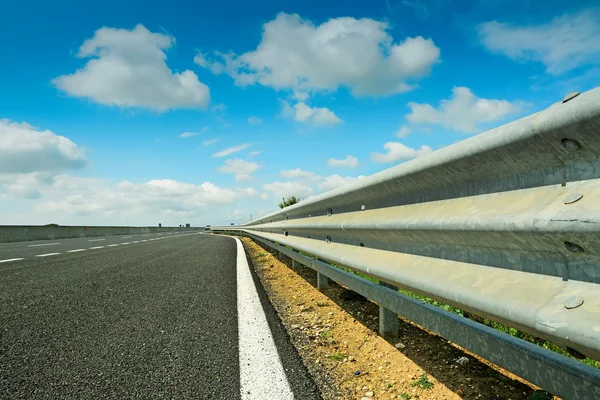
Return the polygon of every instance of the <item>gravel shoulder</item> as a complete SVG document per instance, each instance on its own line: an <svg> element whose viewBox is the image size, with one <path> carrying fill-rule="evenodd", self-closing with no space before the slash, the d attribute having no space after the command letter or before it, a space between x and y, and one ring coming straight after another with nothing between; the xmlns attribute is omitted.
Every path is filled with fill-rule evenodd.
<svg viewBox="0 0 600 400"><path fill-rule="evenodd" d="M249 238L242 238L244 247L271 301L310 373L314 378L324 399L473 399L520 400L549 398L540 392L536 392L537 388L506 371L400 317L399 339L389 342L377 335L378 321L378 305L333 282L323 293L316 289L316 273L307 267L289 268L290 259L283 263Z"/></svg>

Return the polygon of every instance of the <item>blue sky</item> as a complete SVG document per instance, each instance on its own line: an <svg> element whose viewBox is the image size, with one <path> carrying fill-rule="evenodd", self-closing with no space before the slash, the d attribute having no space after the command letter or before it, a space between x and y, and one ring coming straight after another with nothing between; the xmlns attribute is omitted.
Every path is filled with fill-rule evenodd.
<svg viewBox="0 0 600 400"><path fill-rule="evenodd" d="M505 0L449 1L386 0L367 2L330 1L214 2L150 1L56 2L8 0L0 4L0 224L39 224L166 225L241 222L275 210L280 197L291 195L307 198L362 176L369 175L540 110L561 99L567 92L591 90L600 80L600 10L590 1L513 1Z"/></svg>

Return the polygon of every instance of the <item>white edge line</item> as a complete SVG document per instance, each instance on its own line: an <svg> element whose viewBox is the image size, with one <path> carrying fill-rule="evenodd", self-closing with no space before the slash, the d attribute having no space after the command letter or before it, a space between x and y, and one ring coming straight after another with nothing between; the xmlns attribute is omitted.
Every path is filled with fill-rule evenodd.
<svg viewBox="0 0 600 400"><path fill-rule="evenodd" d="M90 249L101 249L105 247L106 246L97 246L93 247L88 248Z"/></svg>
<svg viewBox="0 0 600 400"><path fill-rule="evenodd" d="M107 247L115 247L121 245L119 244L111 244L109 245L105 246Z"/></svg>
<svg viewBox="0 0 600 400"><path fill-rule="evenodd" d="M46 254L36 255L36 257L45 257L49 256L58 255L62 253L48 253Z"/></svg>
<svg viewBox="0 0 600 400"><path fill-rule="evenodd" d="M127 245L132 243L129 242L125 242L121 243L121 245Z"/></svg>
<svg viewBox="0 0 600 400"><path fill-rule="evenodd" d="M123 238L130 238L133 236L123 236L125 237L120 237Z"/></svg>
<svg viewBox="0 0 600 400"><path fill-rule="evenodd" d="M0 260L0 263L3 263L22 260L25 258L14 258L10 259Z"/></svg>
<svg viewBox="0 0 600 400"><path fill-rule="evenodd" d="M241 400L277 399L282 400L295 399L283 367L253 280L242 243L238 238L234 238L237 244L237 295L239 347L240 385Z"/></svg>
<svg viewBox="0 0 600 400"><path fill-rule="evenodd" d="M58 245L61 243L46 243L44 244L39 244L29 245L26 247L36 247L47 246L54 245Z"/></svg>
<svg viewBox="0 0 600 400"><path fill-rule="evenodd" d="M71 253L84 251L87 249L76 249L72 250L69 250L66 252Z"/></svg>
<svg viewBox="0 0 600 400"><path fill-rule="evenodd" d="M103 238L101 239L93 239L87 240L90 242L103 241L107 240Z"/></svg>

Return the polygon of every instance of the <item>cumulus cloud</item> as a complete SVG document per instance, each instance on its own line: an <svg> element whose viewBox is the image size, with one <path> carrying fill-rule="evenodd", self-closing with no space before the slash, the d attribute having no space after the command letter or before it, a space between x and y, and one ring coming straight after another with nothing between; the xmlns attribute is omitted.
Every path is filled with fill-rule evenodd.
<svg viewBox="0 0 600 400"><path fill-rule="evenodd" d="M139 216L165 216L169 215L186 216L191 216L200 210L234 203L242 198L259 198L260 194L252 188L227 189L218 187L209 181L198 185L166 179L155 179L144 183L136 183L125 181L113 186L107 186L92 192L67 195L56 201L47 201L37 204L36 209L47 214L60 213L80 215L96 214L105 217L127 214L128 218Z"/></svg>
<svg viewBox="0 0 600 400"><path fill-rule="evenodd" d="M454 87L452 91L452 98L442 100L439 107L435 108L429 104L422 104L411 102L407 105L411 108L411 112L405 116L408 121L414 124L427 124L440 125L464 133L475 133L479 131L479 125L481 124L499 121L511 114L519 112L526 103L520 102L510 102L505 100L487 99L476 97L469 88L463 87Z"/></svg>
<svg viewBox="0 0 600 400"><path fill-rule="evenodd" d="M179 135L180 138L187 138L192 137L198 135L198 133L196 132L185 132Z"/></svg>
<svg viewBox="0 0 600 400"><path fill-rule="evenodd" d="M273 183L263 184L263 190L273 193L276 198L286 198L291 196L295 196L301 198L305 198L311 195L314 191L314 189L308 185L298 182L271 182Z"/></svg>
<svg viewBox="0 0 600 400"><path fill-rule="evenodd" d="M285 101L281 101L283 109L282 110L282 115L294 119L294 121L320 126L329 126L338 124L343 121L335 115L332 111L327 108L311 107L303 102L296 103L293 107Z"/></svg>
<svg viewBox="0 0 600 400"><path fill-rule="evenodd" d="M363 176L353 177L343 177L336 174L329 176L321 176L311 171L303 170L299 168L288 170L281 170L280 175L292 181L284 182L274 182L268 186L262 186L265 190L280 194L284 193L287 196L305 197L317 192L321 192L333 189L352 181L363 178Z"/></svg>
<svg viewBox="0 0 600 400"><path fill-rule="evenodd" d="M406 126L402 126L396 133L395 136L402 138L404 138L408 136L410 134L411 130L410 128Z"/></svg>
<svg viewBox="0 0 600 400"><path fill-rule="evenodd" d="M0 173L10 174L15 173L48 172L57 172L83 168L87 166L88 162L83 153L82 149L66 137L58 135L48 130L40 130L24 122L20 123L0 118Z"/></svg>
<svg viewBox="0 0 600 400"><path fill-rule="evenodd" d="M235 159L230 159L226 160L224 165L217 168L218 171L224 173L230 173L235 175L235 180L238 182L247 181L252 179L251 174L257 171L259 167L257 163L245 161L241 159L237 158Z"/></svg>
<svg viewBox="0 0 600 400"><path fill-rule="evenodd" d="M318 178L316 174L310 171L306 171L299 168L294 168L296 169L288 170L284 170L280 171L280 174L284 177L290 179L313 179Z"/></svg>
<svg viewBox="0 0 600 400"><path fill-rule="evenodd" d="M371 153L371 159L377 163L385 163L410 160L431 152L433 150L429 147L424 145L417 149L411 148L399 142L389 142L384 144L384 149L388 151L384 154L375 152Z"/></svg>
<svg viewBox="0 0 600 400"><path fill-rule="evenodd" d="M96 31L93 37L84 41L76 55L80 58L90 59L84 67L71 74L57 77L51 81L57 88L72 96L86 98L104 105L123 107L138 107L161 111L179 108L206 108L210 99L209 87L198 80L197 74L190 70L186 70L181 73L171 71L167 65L165 52L175 44L175 38L169 35L151 32L142 25L138 25L132 30L104 27Z"/></svg>
<svg viewBox="0 0 600 400"><path fill-rule="evenodd" d="M358 160L357 158L350 155L348 155L345 159L341 159L341 160L333 158L328 159L328 165L332 167L341 167L356 168L358 165Z"/></svg>
<svg viewBox="0 0 600 400"><path fill-rule="evenodd" d="M324 191L331 190L348 183L356 180L364 178L364 176L352 177L343 177L339 175L335 174L335 175L324 177L322 181L318 185L319 190Z"/></svg>
<svg viewBox="0 0 600 400"><path fill-rule="evenodd" d="M231 154L245 149L249 147L251 145L249 144L241 144L241 145L230 147L222 150L214 154L213 153L213 157L220 157L227 156Z"/></svg>
<svg viewBox="0 0 600 400"><path fill-rule="evenodd" d="M479 37L484 46L490 51L506 55L512 59L520 61L538 61L545 65L548 73L556 75L584 65L597 65L600 61L600 9L588 9L574 14L566 14L555 18L545 24L517 26L495 21L489 21L478 26Z"/></svg>
<svg viewBox="0 0 600 400"><path fill-rule="evenodd" d="M249 124L253 125L262 123L262 119L259 118L254 116L250 116L252 117L249 117L247 121L248 121Z"/></svg>
<svg viewBox="0 0 600 400"><path fill-rule="evenodd" d="M297 100L304 101L308 92L334 91L341 87L348 87L355 96L376 95L388 95L408 91L414 86L410 83L429 74L433 65L439 61L440 51L431 39L420 37L408 37L401 41L394 40L388 32L390 28L387 23L367 18L356 19L349 17L334 18L318 25L295 14L280 13L275 19L264 24L261 41L256 49L242 54L215 52L214 56L200 53L194 58L197 64L217 74L228 74L241 86L259 84L279 90L290 90L297 94Z"/></svg>

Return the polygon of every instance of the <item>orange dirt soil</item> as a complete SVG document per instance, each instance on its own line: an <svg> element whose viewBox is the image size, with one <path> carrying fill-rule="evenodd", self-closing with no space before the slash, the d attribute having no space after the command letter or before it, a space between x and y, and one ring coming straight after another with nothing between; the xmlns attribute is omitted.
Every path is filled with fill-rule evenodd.
<svg viewBox="0 0 600 400"><path fill-rule="evenodd" d="M242 238L245 249L269 297L305 364L314 378L324 399L463 399L526 400L536 391L536 387L400 317L399 339L389 342L377 335L378 323L378 305L333 282L322 293L316 289L316 273L307 267L291 268L250 239Z"/></svg>

